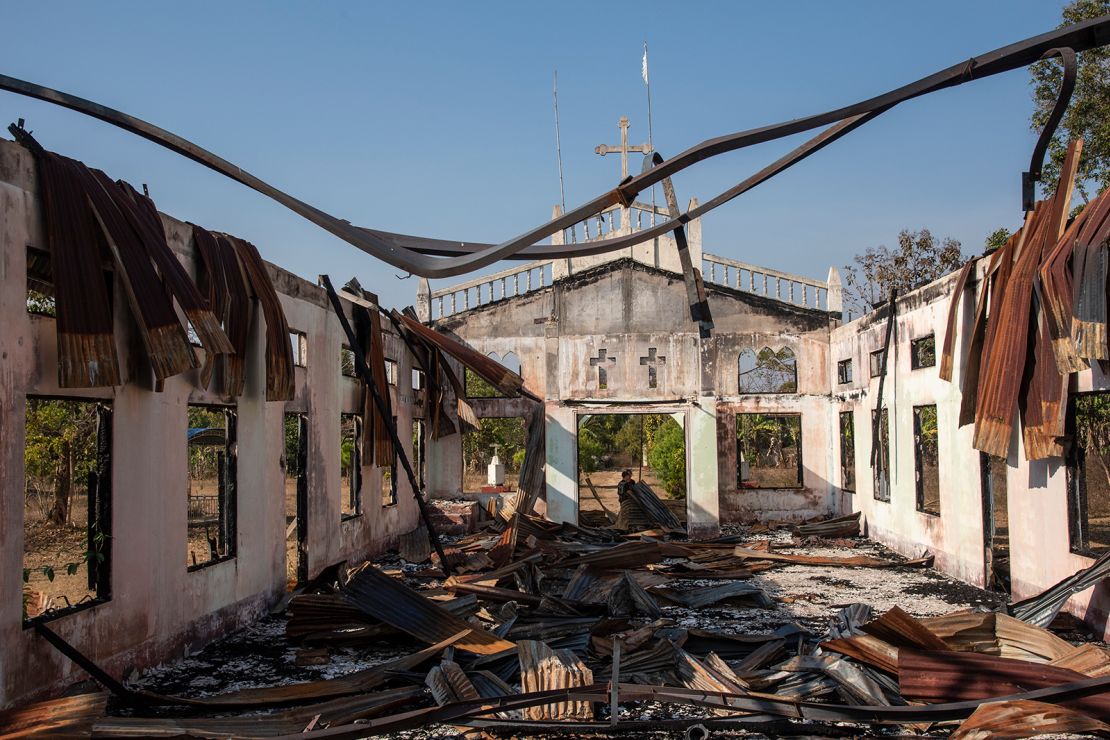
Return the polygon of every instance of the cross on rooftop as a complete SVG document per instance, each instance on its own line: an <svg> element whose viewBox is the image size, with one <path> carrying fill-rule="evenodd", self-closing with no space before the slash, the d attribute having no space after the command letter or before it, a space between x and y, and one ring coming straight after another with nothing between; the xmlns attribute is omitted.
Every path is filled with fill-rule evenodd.
<svg viewBox="0 0 1110 740"><path fill-rule="evenodd" d="M653 151L651 144L647 143L629 146L628 141L629 118L621 116L618 125L620 130L621 144L616 146L602 144L595 147L595 152L603 156L610 153L619 153L621 157L621 181L629 176L628 159L628 154L632 152L639 152L647 155Z"/></svg>

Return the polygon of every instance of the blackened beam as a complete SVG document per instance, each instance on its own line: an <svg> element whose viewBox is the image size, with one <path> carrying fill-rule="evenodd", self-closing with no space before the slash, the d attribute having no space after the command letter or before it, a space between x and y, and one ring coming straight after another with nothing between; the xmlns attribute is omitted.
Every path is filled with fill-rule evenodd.
<svg viewBox="0 0 1110 740"><path fill-rule="evenodd" d="M1075 85L1077 73L1076 54L1072 48L1054 48L1045 52L1042 59L1060 56L1063 68L1061 83L1054 106L1040 134L1032 155L1029 171L1022 173L1022 207L1025 212L1033 211L1035 203L1035 183L1041 179L1044 156L1070 101Z"/></svg>
<svg viewBox="0 0 1110 740"><path fill-rule="evenodd" d="M448 575L453 575L454 571L445 554L432 521L423 494L397 432L396 424L381 395L382 390L377 387L367 364L360 344L344 312L339 297L327 275L321 275L320 280L326 290L334 311L348 340L348 344L354 357L357 372L362 378L371 394L372 399L390 434L395 452L405 472L431 542L440 560L442 570Z"/></svg>
<svg viewBox="0 0 1110 740"><path fill-rule="evenodd" d="M699 333L702 339L709 338L713 323L700 270L693 265L685 232L685 222L682 217L673 183L669 176L663 179L663 188L670 218L679 222L673 232L686 289L690 309L691 319L699 324ZM656 167L665 160L656 152L649 161ZM645 158L644 166L647 167L649 160Z"/></svg>
<svg viewBox="0 0 1110 740"><path fill-rule="evenodd" d="M430 278L445 278L460 275L508 258L537 259L542 253L552 258L596 254L644 242L676 228L671 221L620 239L556 249L539 247L538 242L618 204L631 202L638 193L704 159L859 116L877 115L902 102L940 90L1029 65L1054 48L1069 47L1078 53L1110 43L1110 14L1035 36L969 59L886 93L837 109L706 140L552 220L497 245L419 238L357 227L281 191L230 162L173 133L122 112L70 94L0 74L0 88L69 108L112 124L150 140L260 192L363 251L400 269Z"/></svg>
<svg viewBox="0 0 1110 740"><path fill-rule="evenodd" d="M33 625L36 632L45 639L55 648L88 674L98 683L115 696L131 706L141 707L163 703L156 697L137 692L127 688L90 659L41 622L35 621Z"/></svg>

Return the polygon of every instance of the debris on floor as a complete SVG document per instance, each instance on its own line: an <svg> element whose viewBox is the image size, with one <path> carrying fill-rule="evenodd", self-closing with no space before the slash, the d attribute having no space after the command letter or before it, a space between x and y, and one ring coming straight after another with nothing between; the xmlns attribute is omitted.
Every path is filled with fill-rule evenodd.
<svg viewBox="0 0 1110 740"><path fill-rule="evenodd" d="M283 610L177 664L154 669L106 701L103 693L54 700L0 715L0 726L99 737L274 737L288 735L352 738L398 733L404 737L604 735L708 736L708 732L844 736L882 727L901 734L971 737L1020 737L1049 732L1106 734L1110 717L1110 651L1095 641L1072 642L1052 631L1062 596L1101 577L1102 562L1013 609L1000 596L957 583L930 569L930 556L908 561L859 536L858 516L739 530L707 543L686 540L682 526L648 489L637 498L658 529L641 532L554 523L518 512L509 520L443 543L456 572L449 577L417 537L402 538L398 550L418 563L393 554L368 563L332 568L288 597Z"/></svg>

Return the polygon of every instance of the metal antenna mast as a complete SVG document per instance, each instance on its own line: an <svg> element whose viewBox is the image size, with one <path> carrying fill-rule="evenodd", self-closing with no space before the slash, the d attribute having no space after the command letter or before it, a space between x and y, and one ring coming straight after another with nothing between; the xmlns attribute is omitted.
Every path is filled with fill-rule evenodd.
<svg viewBox="0 0 1110 740"><path fill-rule="evenodd" d="M559 174L560 200L563 211L565 214L566 208L564 176L561 154L561 144L557 89L557 70L555 70L553 84L553 94L555 121L556 145L557 161ZM571 226L571 242L576 244L576 226Z"/></svg>

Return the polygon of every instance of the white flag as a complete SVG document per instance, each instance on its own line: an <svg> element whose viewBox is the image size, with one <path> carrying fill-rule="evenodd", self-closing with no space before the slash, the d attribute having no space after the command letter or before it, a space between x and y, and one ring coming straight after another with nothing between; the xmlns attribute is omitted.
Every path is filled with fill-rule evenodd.
<svg viewBox="0 0 1110 740"><path fill-rule="evenodd" d="M645 43L644 47L644 51L642 61L642 77L645 84L649 84L648 65L648 57L647 44Z"/></svg>

